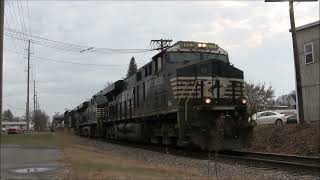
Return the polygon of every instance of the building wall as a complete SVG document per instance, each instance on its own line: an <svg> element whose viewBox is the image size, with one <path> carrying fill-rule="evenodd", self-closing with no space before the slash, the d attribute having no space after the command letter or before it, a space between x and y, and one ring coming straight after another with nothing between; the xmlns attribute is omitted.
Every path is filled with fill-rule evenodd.
<svg viewBox="0 0 320 180"><path fill-rule="evenodd" d="M23 130L26 130L27 129L27 125L26 124L20 125L21 124L15 125L16 124L11 124L9 125L2 125L2 129L3 128L6 130L10 128L11 127L18 127Z"/></svg>
<svg viewBox="0 0 320 180"><path fill-rule="evenodd" d="M320 25L318 25L297 31L297 40L299 53L299 57L301 72L302 89L304 104L304 113L306 121L320 121L320 51L319 53L320 45ZM314 62L306 65L305 60L304 45L311 42L313 43L313 52Z"/></svg>

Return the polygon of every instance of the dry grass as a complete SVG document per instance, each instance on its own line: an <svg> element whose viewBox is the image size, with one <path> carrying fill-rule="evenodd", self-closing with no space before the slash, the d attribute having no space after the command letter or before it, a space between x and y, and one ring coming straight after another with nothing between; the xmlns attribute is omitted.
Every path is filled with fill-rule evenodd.
<svg viewBox="0 0 320 180"><path fill-rule="evenodd" d="M187 169L174 166L155 165L151 165L144 161L134 160L130 159L123 154L112 151L105 151L98 149L90 139L86 139L61 131L54 133L40 133L20 135L9 135L1 136L1 143L6 144L22 144L45 145L56 146L62 149L64 155L60 161L64 163L69 171L67 175L61 173L62 179L86 180L89 179L139 179L184 179L189 180L197 179L201 180L216 179L213 175L213 177L202 176L197 169L190 167ZM226 177L219 176L218 180L232 180L257 179L248 174L245 176L235 176L229 175Z"/></svg>
<svg viewBox="0 0 320 180"><path fill-rule="evenodd" d="M56 138L54 133L46 132L37 133L39 132L32 132L34 133L16 134L1 134L1 144L10 144L29 145L36 145L53 146L57 146L59 143L58 139Z"/></svg>
<svg viewBox="0 0 320 180"><path fill-rule="evenodd" d="M63 147L64 157L62 160L69 168L71 172L69 175L68 179L203 179L203 177L196 177L197 173L190 169L186 172L173 167L155 166L151 166L142 161L131 160L118 154L111 152L102 151L92 146L89 141L84 141L84 140L72 135L60 132L61 133L57 133L57 138L60 139L60 146Z"/></svg>
<svg viewBox="0 0 320 180"><path fill-rule="evenodd" d="M288 154L307 155L320 156L320 133L319 129L318 124L314 123L299 125L292 124L280 126L272 125L263 126L259 126L254 129L254 135L252 147L248 149L254 151L267 152Z"/></svg>

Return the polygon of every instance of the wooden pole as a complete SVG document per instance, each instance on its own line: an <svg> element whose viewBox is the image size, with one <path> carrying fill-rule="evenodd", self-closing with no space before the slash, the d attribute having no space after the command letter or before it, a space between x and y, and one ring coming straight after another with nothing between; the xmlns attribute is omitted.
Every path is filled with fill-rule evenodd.
<svg viewBox="0 0 320 180"><path fill-rule="evenodd" d="M2 129L2 105L3 83L3 36L4 18L4 0L0 0L0 126Z"/></svg>
<svg viewBox="0 0 320 180"><path fill-rule="evenodd" d="M291 26L292 42L293 46L294 60L295 68L296 82L297 96L296 103L298 108L298 112L299 122L302 123L304 122L304 118L303 101L302 87L301 78L300 66L298 48L296 36L296 31L294 13L293 4L293 0L290 0L289 3L290 22Z"/></svg>
<svg viewBox="0 0 320 180"><path fill-rule="evenodd" d="M28 52L27 67L28 65L27 69L28 67L27 72L27 98L26 113L27 129L28 131L29 129L29 114L30 116L29 111L29 93L30 77L30 39L28 42Z"/></svg>

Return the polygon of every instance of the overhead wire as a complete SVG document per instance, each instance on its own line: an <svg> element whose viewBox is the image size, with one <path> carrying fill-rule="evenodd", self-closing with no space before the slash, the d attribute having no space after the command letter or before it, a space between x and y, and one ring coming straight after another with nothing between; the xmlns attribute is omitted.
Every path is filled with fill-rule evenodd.
<svg viewBox="0 0 320 180"><path fill-rule="evenodd" d="M23 26L22 27L22 31L24 34L25 38L29 40L31 37L30 38L31 32L27 33L28 29L27 31L27 26L25 20L25 15L22 1L20 0L15 0L17 1L18 11L19 9L20 19L21 21ZM34 78L33 75L35 73L33 65L33 63L29 58L29 60L31 71L29 71L31 76L31 77L32 82ZM26 42L27 46L26 51L28 48L30 52L30 47L28 46L30 46L28 42ZM29 29L30 31L30 26Z"/></svg>
<svg viewBox="0 0 320 180"><path fill-rule="evenodd" d="M20 20L22 25L22 32L27 33L27 30L24 16L24 12L21 0L19 0L21 1L17 0L17 4L20 16ZM25 34L26 38L28 38L27 34Z"/></svg>
<svg viewBox="0 0 320 180"><path fill-rule="evenodd" d="M7 103L6 104L6 105L17 110L25 110L25 108L19 107L14 106Z"/></svg>
<svg viewBox="0 0 320 180"><path fill-rule="evenodd" d="M11 38L12 40L13 45L15 50L18 51L18 49L14 38ZM5 21L7 25L8 26L9 26L8 21L7 15L6 14L6 10L5 13ZM21 62L22 64L23 62L23 55L21 60L20 54L21 55L22 54L18 53L18 58Z"/></svg>
<svg viewBox="0 0 320 180"><path fill-rule="evenodd" d="M18 24L20 23L21 30L23 31L23 26L21 21L22 20L18 18L16 11L16 7L14 1L8 1L8 3L7 3L9 6L10 8L11 6L9 2L13 3L12 4L12 9L15 19L17 23L17 26L20 26ZM23 49L26 49L26 47L24 43L22 43L23 47ZM19 9L18 11L20 12Z"/></svg>
<svg viewBox="0 0 320 180"><path fill-rule="evenodd" d="M16 28L16 24L13 22L17 22L12 19L14 19L12 11L13 11L11 6L9 2L7 1L5 1L6 3L10 14L11 20L10 20L12 23L13 28L17 29ZM7 22L9 22L8 18L9 20L8 13L7 15L5 10L5 17L7 17L6 19L6 23L8 27L10 27L9 23ZM20 52L23 48L24 50L23 42L22 45L20 41L19 40L17 44L18 44L20 48ZM13 37L12 40L14 41Z"/></svg>
<svg viewBox="0 0 320 180"><path fill-rule="evenodd" d="M128 65L124 64L102 64L86 63L82 63L69 61L59 60L54 59L45 57L37 56L33 56L32 55L33 59L38 60L54 62L61 63L70 64L79 65L90 66L109 67L126 66ZM18 52L8 49L4 49L6 50L13 53L18 53Z"/></svg>
<svg viewBox="0 0 320 180"><path fill-rule="evenodd" d="M144 52L142 56L138 57L140 58L138 59L137 60L138 63L143 60L146 55L147 54L151 51L147 51L145 52ZM151 45L150 43L148 47L150 50ZM143 64L143 63L142 62L142 64Z"/></svg>
<svg viewBox="0 0 320 180"><path fill-rule="evenodd" d="M54 48L62 50L71 51L82 53L92 53L113 54L119 54L138 53L142 53L148 51L154 51L151 49L126 49L106 48L99 48L91 46L87 46L75 44L68 43L49 39L33 35L27 35L31 37L31 39L32 43L43 46L51 48ZM26 40L24 37L25 33L20 31L18 31L15 29L11 29L5 28L5 32L9 32L9 31L13 34L12 37L22 40Z"/></svg>
<svg viewBox="0 0 320 180"><path fill-rule="evenodd" d="M57 60L49 58L36 56L33 56L33 58L39 59L45 61L55 62L60 63L70 64L77 65L94 66L97 66L102 67L100 66L107 67L112 67L123 66L127 66L126 64L120 65L122 64L99 64L85 63L73 62L69 61Z"/></svg>

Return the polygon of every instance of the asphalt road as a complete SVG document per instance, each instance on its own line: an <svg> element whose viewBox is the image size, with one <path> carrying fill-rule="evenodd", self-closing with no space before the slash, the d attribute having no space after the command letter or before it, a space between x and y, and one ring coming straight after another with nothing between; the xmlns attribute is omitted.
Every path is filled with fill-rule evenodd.
<svg viewBox="0 0 320 180"><path fill-rule="evenodd" d="M1 145L1 180L10 179L10 180L15 179L49 179L59 179L64 176L67 172L63 165L58 159L61 159L62 153L60 150L54 147L35 146L7 145Z"/></svg>

